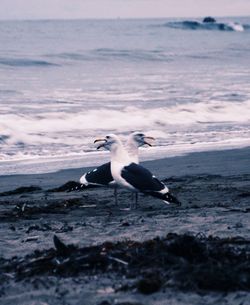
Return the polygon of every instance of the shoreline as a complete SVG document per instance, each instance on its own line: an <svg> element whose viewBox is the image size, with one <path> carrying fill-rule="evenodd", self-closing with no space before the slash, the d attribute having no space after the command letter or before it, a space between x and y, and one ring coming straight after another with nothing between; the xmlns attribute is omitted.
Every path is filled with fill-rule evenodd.
<svg viewBox="0 0 250 305"><path fill-rule="evenodd" d="M154 173L155 175L161 179L168 177L175 176L202 174L209 174L232 175L236 172L242 174L246 174L250 172L250 147L236 149L218 150L199 152L193 152L178 156L161 158L153 160L143 161L140 163ZM89 166L74 168L68 168L53 172L36 174L24 174L0 175L0 193L11 190L11 189L31 185L38 185L47 188L52 188L63 184L71 180L78 182L82 174L96 167L94 166ZM98 166L103 163L108 162L108 158L104 158L103 162L99 162Z"/></svg>
<svg viewBox="0 0 250 305"><path fill-rule="evenodd" d="M99 151L95 150L78 154L80 153L64 156L44 157L36 158L38 157L24 159L10 160L0 160L0 171L1 175L22 175L25 171L25 174L42 174L53 173L62 170L69 169L88 168L94 165L97 166L109 161L110 157L109 152L104 150ZM212 152L238 149L242 149L250 147L250 142L247 140L240 144L236 143L233 144L229 142L219 143L214 147L215 143L208 143L201 145L197 143L188 145L178 145L164 146L140 147L139 153L141 162L146 161L154 161L160 159L185 156L194 153L199 153Z"/></svg>

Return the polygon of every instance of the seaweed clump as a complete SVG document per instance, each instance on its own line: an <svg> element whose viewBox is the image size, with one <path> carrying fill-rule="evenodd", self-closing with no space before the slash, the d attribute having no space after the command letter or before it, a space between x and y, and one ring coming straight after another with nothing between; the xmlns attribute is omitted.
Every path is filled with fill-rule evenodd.
<svg viewBox="0 0 250 305"><path fill-rule="evenodd" d="M250 241L242 238L226 238L206 237L202 235L187 235L169 234L164 238L157 238L143 242L127 241L114 243L106 242L100 245L80 248L73 245L67 245L56 236L54 236L54 248L36 252L23 258L15 257L8 260L0 259L0 273L13 273L15 278L19 280L39 275L73 277L80 275L100 275L104 273L113 273L124 278L134 279L134 285L140 293L149 294L155 292L163 288L172 287L183 290L202 291L200 290L223 291L250 290L250 262L249 258L250 250L249 246Z"/></svg>

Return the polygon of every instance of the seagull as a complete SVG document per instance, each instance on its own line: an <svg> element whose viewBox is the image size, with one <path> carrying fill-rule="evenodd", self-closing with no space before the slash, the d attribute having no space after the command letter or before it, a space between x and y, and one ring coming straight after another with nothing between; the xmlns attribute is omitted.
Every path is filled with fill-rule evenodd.
<svg viewBox="0 0 250 305"><path fill-rule="evenodd" d="M133 192L141 192L163 200L167 204L173 203L179 205L181 205L180 201L171 194L168 188L164 183L159 180L148 170L142 166L132 161L118 136L111 134L104 138L95 140L95 142L102 142L97 148L103 147L111 152L111 174L115 181L117 185L121 186L128 189Z"/></svg>
<svg viewBox="0 0 250 305"><path fill-rule="evenodd" d="M115 202L117 206L117 185L112 176L111 171L111 163L109 162L98 167L93 170L86 173L80 178L80 183L86 186L90 185L105 186L113 186L114 189ZM139 154L138 148L144 145L152 146L151 142L155 140L153 137L147 136L143 133L139 132L132 132L129 136L125 146L128 154L130 158L131 162L138 164L139 162L139 158L138 154ZM135 200L137 204L137 193L136 195ZM97 148L98 149L102 147L100 144Z"/></svg>
<svg viewBox="0 0 250 305"><path fill-rule="evenodd" d="M130 134L126 143L125 146L126 149L132 162L139 164L139 147L141 147L145 145L152 146L152 141L155 141L155 138L150 136L145 135L144 133L138 132L134 132Z"/></svg>

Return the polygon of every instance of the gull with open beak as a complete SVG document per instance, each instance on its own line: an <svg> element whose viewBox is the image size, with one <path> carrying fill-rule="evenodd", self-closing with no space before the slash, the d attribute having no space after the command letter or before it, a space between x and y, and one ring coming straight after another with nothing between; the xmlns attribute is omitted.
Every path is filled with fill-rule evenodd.
<svg viewBox="0 0 250 305"><path fill-rule="evenodd" d="M113 134L110 134L105 137L100 145L111 152L111 174L114 180L117 184L134 192L141 192L163 200L167 204L173 203L179 205L180 205L180 201L175 197L171 194L167 186L162 182L155 177L152 173L142 166L131 161L128 153L125 149L119 137Z"/></svg>
<svg viewBox="0 0 250 305"><path fill-rule="evenodd" d="M117 185L115 182L111 173L111 166L110 161L96 168L91 171L84 174L80 179L80 183L86 186L88 185L109 186L114 187L115 202L117 205ZM139 147L145 145L152 146L154 139L153 137L145 135L144 133L138 132L134 132L129 135L125 145L126 149L131 161L137 164L139 163ZM99 138L94 141L97 145L97 149L104 147L107 140L106 138ZM135 198L135 203L137 203L138 198L136 193Z"/></svg>

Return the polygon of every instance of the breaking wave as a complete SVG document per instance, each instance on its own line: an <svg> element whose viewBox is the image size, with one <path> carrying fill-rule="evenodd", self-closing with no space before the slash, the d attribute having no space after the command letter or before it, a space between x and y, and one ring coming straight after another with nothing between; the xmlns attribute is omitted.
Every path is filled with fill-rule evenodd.
<svg viewBox="0 0 250 305"><path fill-rule="evenodd" d="M150 61L148 62L157 61L170 61L171 59L168 53L163 50L153 50L131 49L120 49L102 48L90 50L74 53L67 52L56 54L49 54L45 55L46 57L66 60L81 61L111 61L118 60L130 62L143 61Z"/></svg>
<svg viewBox="0 0 250 305"><path fill-rule="evenodd" d="M205 21L204 23L205 18L203 21L190 20L182 21L169 22L164 24L164 26L172 28L180 29L193 30L208 30L225 31L229 31L242 32L249 29L250 25L245 25L235 22L230 22L226 23L222 22L218 22L213 19L214 21L207 22Z"/></svg>
<svg viewBox="0 0 250 305"><path fill-rule="evenodd" d="M30 67L34 66L34 67L38 66L42 67L53 66L58 66L58 64L57 64L42 60L31 59L21 58L0 58L0 65L10 66L15 67Z"/></svg>
<svg viewBox="0 0 250 305"><path fill-rule="evenodd" d="M194 103L149 109L130 106L123 110L111 109L96 109L74 113L48 113L40 114L38 118L35 114L31 115L5 114L0 122L0 138L1 148L0 159L5 160L23 159L32 157L57 156L65 156L69 154L80 154L95 150L93 140L98 136L102 136L110 132L125 135L134 130L148 131L157 138L157 146L165 147L173 145L179 146L182 151L185 145L198 144L205 147L209 143L215 147L220 143L249 143L250 133L249 125L250 111L250 101L241 102L215 101Z"/></svg>

